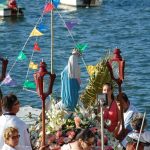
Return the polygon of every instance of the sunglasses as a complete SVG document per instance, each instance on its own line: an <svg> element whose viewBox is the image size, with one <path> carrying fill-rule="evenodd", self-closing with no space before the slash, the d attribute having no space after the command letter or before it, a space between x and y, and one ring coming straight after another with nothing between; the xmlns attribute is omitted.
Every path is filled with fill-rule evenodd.
<svg viewBox="0 0 150 150"><path fill-rule="evenodd" d="M20 135L15 135L17 136L10 136L10 138L14 140L15 139L19 139L20 137Z"/></svg>

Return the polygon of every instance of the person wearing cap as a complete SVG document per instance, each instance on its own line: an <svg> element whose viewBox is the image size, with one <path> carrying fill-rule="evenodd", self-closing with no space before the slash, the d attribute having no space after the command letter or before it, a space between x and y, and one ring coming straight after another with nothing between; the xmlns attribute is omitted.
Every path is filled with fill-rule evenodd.
<svg viewBox="0 0 150 150"><path fill-rule="evenodd" d="M16 116L16 114L19 110L20 106L19 100L18 100L17 96L11 93L6 96L5 95L2 99L2 109L3 113L0 117L0 150L4 144L3 136L4 132L4 130L8 127L14 127L18 129L20 136L20 138L18 146L23 147L27 147L28 149L28 150L32 149L31 146L30 140L30 136L29 134L27 125L20 119ZM21 149L23 150L23 148Z"/></svg>
<svg viewBox="0 0 150 150"><path fill-rule="evenodd" d="M78 91L79 93L81 81L80 76L80 67L78 63L78 59L81 55L81 51L75 48L76 49L73 49L72 54L69 58L67 66L64 69L61 74L61 94L62 102L61 100L62 106L63 108L69 111L74 111L74 109L76 106L78 102L79 96Z"/></svg>

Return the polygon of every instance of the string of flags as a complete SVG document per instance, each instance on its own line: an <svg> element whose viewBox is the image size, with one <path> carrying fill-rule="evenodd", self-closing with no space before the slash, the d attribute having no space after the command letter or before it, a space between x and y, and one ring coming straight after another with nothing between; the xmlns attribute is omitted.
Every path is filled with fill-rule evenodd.
<svg viewBox="0 0 150 150"><path fill-rule="evenodd" d="M44 32L48 30L48 27L40 22L40 24L35 26L29 35L29 38L34 37L39 37L44 36ZM50 12L55 8L57 8L60 2L60 0L53 0L52 3L48 2L44 7L43 14L49 13ZM11 86L13 86L12 87L17 85L17 82L15 80L14 81L10 75L10 71L9 71L4 80L1 82L0 86L4 85ZM16 62L21 61L23 61L27 59L27 57L25 53L24 54L24 49L27 43L28 42L26 42L22 49L19 53L15 62L13 65L14 68ZM31 81L28 80L28 76L24 82L23 87L23 88L32 89L36 89L36 85L35 82ZM65 29L66 27L69 31L70 32L77 23L76 21L69 21L65 22ZM31 59L30 59L28 67L28 70L37 70L38 68L38 64L37 64ZM86 51L84 50L89 46L86 44L81 44L77 43L75 47L80 50L80 52ZM95 70L95 67L93 66L86 66L86 68L90 76L92 75ZM33 51L41 51L41 49L37 41L37 39L35 43L34 41Z"/></svg>

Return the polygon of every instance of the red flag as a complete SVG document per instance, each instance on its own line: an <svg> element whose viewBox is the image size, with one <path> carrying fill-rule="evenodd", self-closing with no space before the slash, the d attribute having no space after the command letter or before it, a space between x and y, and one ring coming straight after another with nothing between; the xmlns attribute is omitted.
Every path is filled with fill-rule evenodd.
<svg viewBox="0 0 150 150"><path fill-rule="evenodd" d="M39 47L38 43L34 43L34 50L40 51L40 47Z"/></svg>
<svg viewBox="0 0 150 150"><path fill-rule="evenodd" d="M54 7L53 4L49 3L47 3L44 8L44 13L47 13L51 11L51 9L52 11Z"/></svg>

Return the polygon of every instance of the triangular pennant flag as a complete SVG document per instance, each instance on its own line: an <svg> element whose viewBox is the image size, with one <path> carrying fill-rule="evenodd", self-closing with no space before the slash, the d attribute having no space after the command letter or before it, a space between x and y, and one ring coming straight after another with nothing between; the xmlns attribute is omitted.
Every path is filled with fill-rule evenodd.
<svg viewBox="0 0 150 150"><path fill-rule="evenodd" d="M35 82L32 82L28 80L26 80L23 85L24 88L36 89L36 85Z"/></svg>
<svg viewBox="0 0 150 150"><path fill-rule="evenodd" d="M37 27L37 28L40 32L44 32L48 30L48 27L42 24L39 24Z"/></svg>
<svg viewBox="0 0 150 150"><path fill-rule="evenodd" d="M34 50L39 51L40 51L40 48L37 42L35 42L34 45Z"/></svg>
<svg viewBox="0 0 150 150"><path fill-rule="evenodd" d="M88 72L90 76L93 75L96 70L96 66L95 66L90 65L86 67Z"/></svg>
<svg viewBox="0 0 150 150"><path fill-rule="evenodd" d="M13 86L13 87L17 85L15 81L13 80L12 79L8 73L5 78L2 82L1 84L3 85L12 86Z"/></svg>
<svg viewBox="0 0 150 150"><path fill-rule="evenodd" d="M74 21L69 21L71 22L67 22L65 23L67 28L70 30L78 23Z"/></svg>
<svg viewBox="0 0 150 150"><path fill-rule="evenodd" d="M85 44L77 44L76 47L79 51L79 52L83 53L83 52L87 47L89 45Z"/></svg>
<svg viewBox="0 0 150 150"><path fill-rule="evenodd" d="M33 63L35 62L30 61L29 68L34 70L38 69L38 64Z"/></svg>
<svg viewBox="0 0 150 150"><path fill-rule="evenodd" d="M35 27L30 34L29 38L30 37L35 36L42 36L44 34L42 33L35 28L37 27Z"/></svg>
<svg viewBox="0 0 150 150"><path fill-rule="evenodd" d="M21 51L18 56L17 59L18 60L23 60L27 58L25 54Z"/></svg>
<svg viewBox="0 0 150 150"><path fill-rule="evenodd" d="M44 13L47 13L51 11L51 9L52 11L54 7L53 4L49 3L47 3L44 8Z"/></svg>
<svg viewBox="0 0 150 150"><path fill-rule="evenodd" d="M52 3L54 4L55 8L57 8L60 2L60 0L53 0Z"/></svg>

